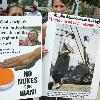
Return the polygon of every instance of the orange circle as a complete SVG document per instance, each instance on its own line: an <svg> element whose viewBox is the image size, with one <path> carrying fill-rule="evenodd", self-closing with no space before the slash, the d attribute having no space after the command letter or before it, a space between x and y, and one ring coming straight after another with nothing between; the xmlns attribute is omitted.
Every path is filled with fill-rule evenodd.
<svg viewBox="0 0 100 100"><path fill-rule="evenodd" d="M7 68L1 68L0 66L0 86L6 85L9 84L13 81L14 77L13 71L11 69Z"/></svg>

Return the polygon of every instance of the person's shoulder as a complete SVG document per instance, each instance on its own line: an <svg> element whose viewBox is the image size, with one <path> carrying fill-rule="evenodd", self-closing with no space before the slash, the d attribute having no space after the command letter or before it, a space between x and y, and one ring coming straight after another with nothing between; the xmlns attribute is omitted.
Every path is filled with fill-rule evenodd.
<svg viewBox="0 0 100 100"><path fill-rule="evenodd" d="M35 14L35 16L41 16L41 13L38 11L36 11Z"/></svg>
<svg viewBox="0 0 100 100"><path fill-rule="evenodd" d="M38 15L41 16L41 14L42 13L38 12Z"/></svg>
<svg viewBox="0 0 100 100"><path fill-rule="evenodd" d="M24 16L30 16L31 14L31 12L26 12L25 11Z"/></svg>

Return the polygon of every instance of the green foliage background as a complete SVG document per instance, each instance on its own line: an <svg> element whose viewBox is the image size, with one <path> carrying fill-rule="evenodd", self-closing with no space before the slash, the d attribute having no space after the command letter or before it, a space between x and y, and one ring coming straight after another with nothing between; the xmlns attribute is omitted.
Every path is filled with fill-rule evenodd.
<svg viewBox="0 0 100 100"><path fill-rule="evenodd" d="M22 0L22 4L26 6L30 5L29 4L29 0ZM39 3L43 3L47 0L35 0L38 1ZM31 1L34 2L34 0Z"/></svg>

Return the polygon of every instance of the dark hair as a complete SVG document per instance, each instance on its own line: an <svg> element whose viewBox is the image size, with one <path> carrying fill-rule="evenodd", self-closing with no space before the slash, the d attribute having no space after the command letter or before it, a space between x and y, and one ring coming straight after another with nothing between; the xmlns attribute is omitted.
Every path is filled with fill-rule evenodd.
<svg viewBox="0 0 100 100"><path fill-rule="evenodd" d="M20 3L13 2L15 3L10 3L7 8L6 11L8 16L10 9L10 8L15 7L17 7L22 8L23 12L24 15L24 6Z"/></svg>
<svg viewBox="0 0 100 100"><path fill-rule="evenodd" d="M32 4L31 6L36 12L37 10L37 6L34 4Z"/></svg>
<svg viewBox="0 0 100 100"><path fill-rule="evenodd" d="M31 30L30 32L29 30L28 36L29 38L29 33L34 31L34 33L35 31L38 37L38 32L35 30Z"/></svg>

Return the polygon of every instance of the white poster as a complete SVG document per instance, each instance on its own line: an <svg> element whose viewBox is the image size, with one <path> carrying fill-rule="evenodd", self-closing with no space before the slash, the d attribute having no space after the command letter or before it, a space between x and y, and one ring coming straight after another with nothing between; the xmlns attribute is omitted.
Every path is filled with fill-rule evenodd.
<svg viewBox="0 0 100 100"><path fill-rule="evenodd" d="M42 95L42 75L41 48L41 32L42 18L39 16L20 16L22 17L16 16L1 16L0 19L0 97L5 100L13 100L11 99L15 100L19 99L28 98L38 97Z"/></svg>
<svg viewBox="0 0 100 100"><path fill-rule="evenodd" d="M43 66L44 70L43 74L44 80L43 85L46 87L42 89L45 96L46 95L55 97L56 96L66 98L77 98L94 99L96 98L99 82L99 67L100 63L99 62L100 56L99 50L100 52L100 27L99 20L97 19L88 18L84 18L77 16L72 16L64 14L65 15L61 14L49 13L47 25L46 40L46 48L48 48L48 52L49 52L43 59Z"/></svg>

